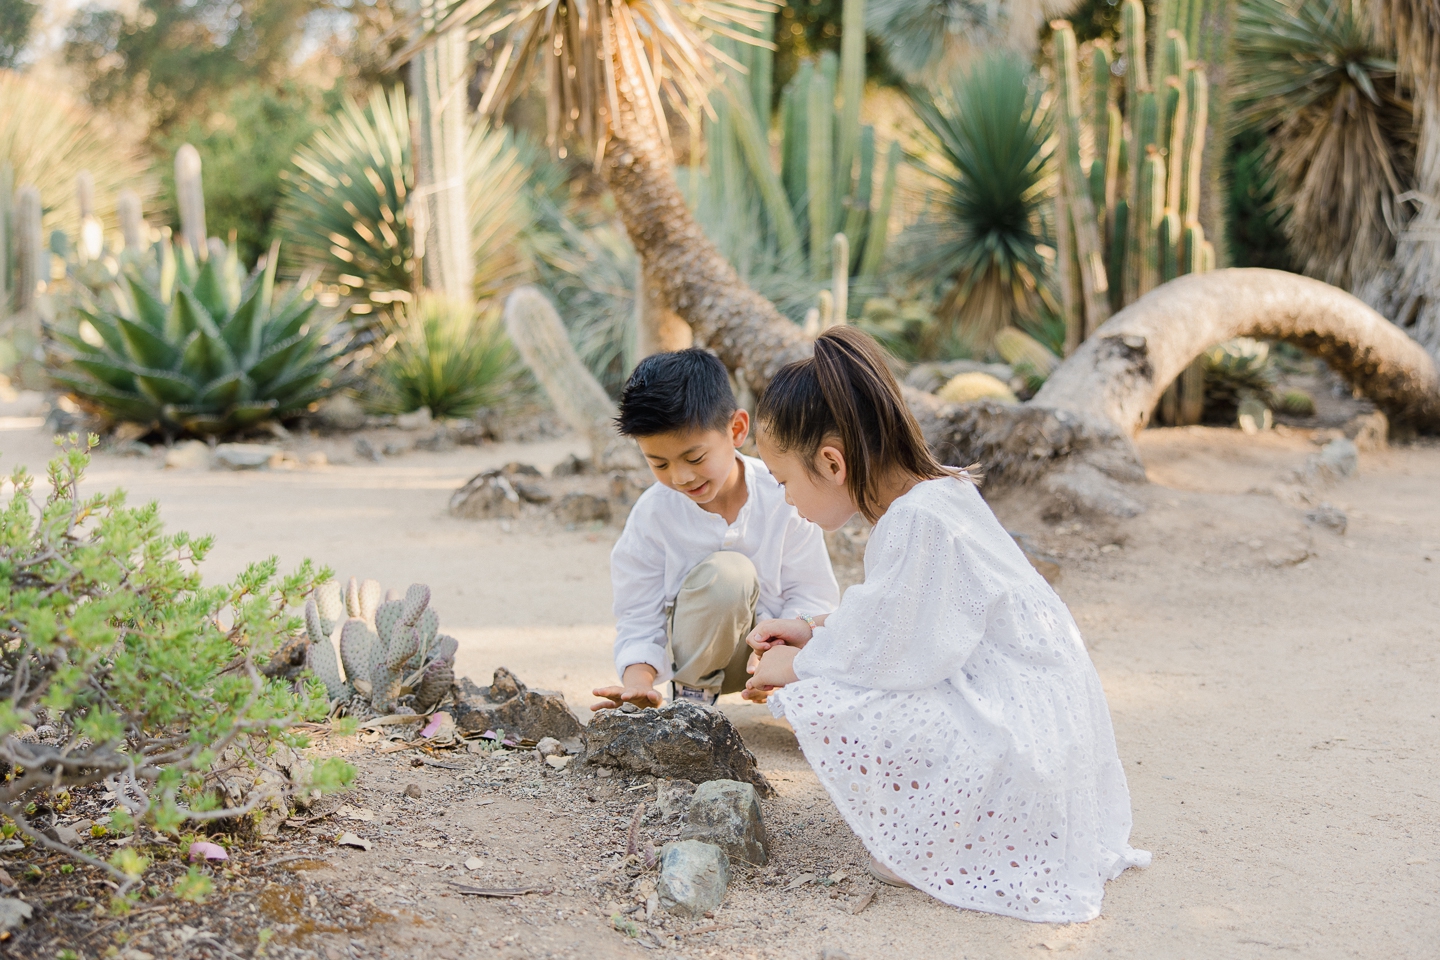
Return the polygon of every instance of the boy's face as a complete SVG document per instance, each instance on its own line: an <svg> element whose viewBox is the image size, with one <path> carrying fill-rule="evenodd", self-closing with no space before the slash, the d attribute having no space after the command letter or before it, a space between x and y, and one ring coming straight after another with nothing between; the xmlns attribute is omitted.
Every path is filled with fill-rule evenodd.
<svg viewBox="0 0 1440 960"><path fill-rule="evenodd" d="M657 480L665 486L683 493L699 505L709 503L722 492L733 475L736 467L735 450L742 445L748 435L749 419L745 410L737 410L732 417L728 430L709 429L677 431L635 438Z"/></svg>

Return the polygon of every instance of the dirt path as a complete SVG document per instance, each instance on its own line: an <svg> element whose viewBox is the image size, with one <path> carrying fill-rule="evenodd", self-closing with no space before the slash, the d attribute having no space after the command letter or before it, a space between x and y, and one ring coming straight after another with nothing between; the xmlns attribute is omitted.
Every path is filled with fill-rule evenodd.
<svg viewBox="0 0 1440 960"><path fill-rule="evenodd" d="M369 853L292 839L325 865L260 889L301 910L398 910L406 921L360 924L344 935L294 926L266 955L431 956L638 956L644 947L664 955L815 958L828 945L862 956L1009 958L1072 950L1074 956L1141 958L1434 958L1440 917L1440 789L1436 602L1440 563L1440 448L1411 446L1362 456L1361 473L1322 494L1349 517L1344 535L1305 523L1306 509L1268 492L1316 449L1305 436L1194 429L1146 432L1141 447L1152 476L1147 513L1117 526L1046 525L1025 497L1002 498L996 512L1064 563L1059 589L1079 620L1105 684L1135 804L1134 843L1155 853L1154 865L1110 884L1102 918L1083 926L1044 926L948 909L915 892L883 890L858 916L848 911L867 887L860 852L799 755L789 731L758 706L725 704L781 794L767 809L776 841L776 867L739 880L714 920L722 929L677 940L639 915L634 940L610 928L608 908L634 906L636 890L619 891L607 870L636 802L654 788L546 773L527 756L458 758L459 770L410 766L409 755L363 757L360 790L346 801L374 811L377 819L349 825L377 843ZM429 582L445 629L462 640L459 669L480 681L502 662L529 684L561 690L580 709L591 685L610 679L607 554L615 529L570 530L535 521L458 522L443 512L450 491L477 470L517 458L547 468L572 448L560 442L403 456L382 463L254 473L161 471L154 461L99 455L90 482L161 502L168 526L220 537L206 573L219 578L270 552L289 564L303 556L392 585ZM50 447L32 419L0 419L0 468L42 465ZM555 893L502 902L448 896L450 878L474 875L471 881L543 883ZM643 829L658 842L670 827L656 819ZM406 782L422 787L422 802L402 797ZM171 930L172 956L190 956Z"/></svg>

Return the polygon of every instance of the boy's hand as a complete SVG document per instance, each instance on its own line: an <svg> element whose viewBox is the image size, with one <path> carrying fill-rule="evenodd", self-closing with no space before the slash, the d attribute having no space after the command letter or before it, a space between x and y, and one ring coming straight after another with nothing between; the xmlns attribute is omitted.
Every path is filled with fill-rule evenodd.
<svg viewBox="0 0 1440 960"><path fill-rule="evenodd" d="M658 675L654 668L644 663L627 665L622 676L622 686L613 686L593 689L592 694L605 699L591 705L591 711L617 708L627 701L641 708L661 706L662 698L660 692L654 689L655 680Z"/></svg>
<svg viewBox="0 0 1440 960"><path fill-rule="evenodd" d="M812 637L811 627L805 621L798 619L773 619L760 622L745 639L751 648L758 653L762 653L775 647L788 646L798 649L803 648Z"/></svg>
<svg viewBox="0 0 1440 960"><path fill-rule="evenodd" d="M754 667L753 675L747 683L742 698L758 703L764 703L771 691L799 680L793 669L793 662L800 649L787 645L775 647L767 652Z"/></svg>

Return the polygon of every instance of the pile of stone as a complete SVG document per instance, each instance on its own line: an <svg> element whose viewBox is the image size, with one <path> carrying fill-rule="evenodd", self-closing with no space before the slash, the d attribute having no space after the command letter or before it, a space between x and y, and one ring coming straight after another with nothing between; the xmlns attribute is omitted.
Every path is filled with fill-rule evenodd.
<svg viewBox="0 0 1440 960"><path fill-rule="evenodd" d="M468 519L512 519L527 515L545 516L571 527L594 523L623 523L635 501L652 480L648 475L633 471L617 471L601 474L594 470L590 460L572 455L555 467L548 479L534 466L515 462L477 474L452 495L449 508L452 515Z"/></svg>

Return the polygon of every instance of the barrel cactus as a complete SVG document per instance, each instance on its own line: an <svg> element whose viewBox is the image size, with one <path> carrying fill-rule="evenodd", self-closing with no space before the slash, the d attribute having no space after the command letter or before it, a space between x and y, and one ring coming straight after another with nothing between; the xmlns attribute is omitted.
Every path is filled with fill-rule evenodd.
<svg viewBox="0 0 1440 960"><path fill-rule="evenodd" d="M317 303L296 289L278 298L275 292L275 250L264 268L247 278L231 250L197 262L190 247L160 243L152 255L124 266L122 279L107 296L77 310L75 329L53 331L65 352L53 377L83 401L119 420L155 425L167 434L223 435L298 413L333 390L331 364L339 351L325 341L330 320L316 315Z"/></svg>
<svg viewBox="0 0 1440 960"><path fill-rule="evenodd" d="M424 714L441 703L454 681L453 665L458 643L454 638L438 634L439 616L429 605L430 589L422 584L413 584L402 599L393 595L382 602L379 582L352 578L344 591L334 582L319 586L306 603L305 618L309 644L306 663L332 699L351 703L352 710L367 707L374 713L391 713L403 705Z"/></svg>

